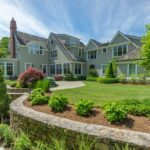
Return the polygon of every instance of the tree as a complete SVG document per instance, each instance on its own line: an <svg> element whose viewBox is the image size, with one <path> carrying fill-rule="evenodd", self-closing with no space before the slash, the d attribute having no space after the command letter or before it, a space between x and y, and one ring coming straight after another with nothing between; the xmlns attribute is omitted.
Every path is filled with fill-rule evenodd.
<svg viewBox="0 0 150 150"><path fill-rule="evenodd" d="M0 58L7 57L9 53L8 54L9 50L8 52L9 45L8 47L9 43L9 38L7 37L2 37L2 39L0 41Z"/></svg>
<svg viewBox="0 0 150 150"><path fill-rule="evenodd" d="M108 64L106 72L106 78L115 78L114 71L113 70L113 66L112 62Z"/></svg>
<svg viewBox="0 0 150 150"><path fill-rule="evenodd" d="M8 115L10 101L9 97L7 93L6 85L4 81L3 75L3 71L1 67L0 70L0 115L1 119L2 119L9 116Z"/></svg>
<svg viewBox="0 0 150 150"><path fill-rule="evenodd" d="M150 24L148 25L146 25L146 33L142 38L142 45L140 53L142 58L142 60L140 64L142 67L149 71L150 71Z"/></svg>

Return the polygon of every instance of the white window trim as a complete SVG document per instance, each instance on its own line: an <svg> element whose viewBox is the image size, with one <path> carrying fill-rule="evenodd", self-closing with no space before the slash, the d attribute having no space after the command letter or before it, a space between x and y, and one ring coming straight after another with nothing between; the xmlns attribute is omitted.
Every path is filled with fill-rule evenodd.
<svg viewBox="0 0 150 150"><path fill-rule="evenodd" d="M34 55L44 55L44 49L41 49L35 48L33 49L42 50L42 54L35 54L31 53L31 47L29 47L29 54Z"/></svg>
<svg viewBox="0 0 150 150"><path fill-rule="evenodd" d="M48 69L47 64L43 64L42 65L42 73L43 71L43 66L45 65L46 67L46 75L48 75Z"/></svg>
<svg viewBox="0 0 150 150"><path fill-rule="evenodd" d="M63 67L63 64L59 63L60 64L56 64L55 70L56 68L55 72L56 70L55 74L57 74L57 65L61 65L61 74L63 74L63 69L62 71Z"/></svg>
<svg viewBox="0 0 150 150"><path fill-rule="evenodd" d="M4 62L4 76L7 77L11 76L11 75L7 75L7 63L12 63L13 67L13 75L12 76L14 76L14 62Z"/></svg>
<svg viewBox="0 0 150 150"><path fill-rule="evenodd" d="M138 70L138 66L139 65L135 64L135 74L137 77ZM129 77L130 76L129 73L129 65L132 63L128 64L127 65L127 76Z"/></svg>
<svg viewBox="0 0 150 150"><path fill-rule="evenodd" d="M52 59L57 59L58 55L57 51L58 53L57 49L53 49L55 50L50 50L50 57ZM52 56L51 53L53 52L56 51L57 57L51 57Z"/></svg>
<svg viewBox="0 0 150 150"><path fill-rule="evenodd" d="M106 54L107 52L107 48L102 48L102 54ZM103 52L103 49L106 49L106 52Z"/></svg>
<svg viewBox="0 0 150 150"><path fill-rule="evenodd" d="M96 60L97 58L97 50L92 50L87 52L87 59L90 60ZM88 57L89 56L88 53L93 51L96 51L96 58L92 59Z"/></svg>
<svg viewBox="0 0 150 150"><path fill-rule="evenodd" d="M82 69L82 64L80 63L76 63L76 64L80 64L81 66L81 73L80 74L76 74L75 72L75 63L74 66L74 74L77 75L82 75L83 74Z"/></svg>
<svg viewBox="0 0 150 150"><path fill-rule="evenodd" d="M117 47L120 46L126 45L127 47L127 51L126 55L128 53L129 45L127 44L119 44L121 45L116 45ZM121 57L125 55L119 56L114 56L114 47L116 46L113 46L112 49L112 57Z"/></svg>
<svg viewBox="0 0 150 150"><path fill-rule="evenodd" d="M25 72L27 69L26 65L29 64L30 64L30 67L32 67L32 63L25 63Z"/></svg>
<svg viewBox="0 0 150 150"><path fill-rule="evenodd" d="M103 66L107 66L107 64L101 64L101 76L105 76L107 74L103 74Z"/></svg>
<svg viewBox="0 0 150 150"><path fill-rule="evenodd" d="M49 64L49 68L50 66L49 71L50 75L52 76L56 74L56 65L54 64ZM51 74L51 66L54 66L55 73L53 74Z"/></svg>

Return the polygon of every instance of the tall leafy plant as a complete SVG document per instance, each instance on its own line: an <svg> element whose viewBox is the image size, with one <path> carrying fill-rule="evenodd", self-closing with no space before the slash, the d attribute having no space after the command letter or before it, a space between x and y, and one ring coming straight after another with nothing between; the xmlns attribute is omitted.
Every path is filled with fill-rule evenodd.
<svg viewBox="0 0 150 150"><path fill-rule="evenodd" d="M9 107L10 101L9 97L7 93L6 85L4 81L3 75L3 71L1 67L0 69L0 115L1 119L2 119L8 116Z"/></svg>

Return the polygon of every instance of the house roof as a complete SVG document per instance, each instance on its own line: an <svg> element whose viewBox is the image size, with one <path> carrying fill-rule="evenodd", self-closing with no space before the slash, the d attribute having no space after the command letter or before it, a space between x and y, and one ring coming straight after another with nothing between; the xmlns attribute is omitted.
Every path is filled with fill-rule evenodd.
<svg viewBox="0 0 150 150"><path fill-rule="evenodd" d="M142 37L135 36L124 34L127 38L137 45L139 46L143 46L142 45L141 41Z"/></svg>
<svg viewBox="0 0 150 150"><path fill-rule="evenodd" d="M14 33L17 39L21 45L25 45L27 43L31 41L41 41L45 43L47 42L47 39L42 37L37 36L30 34L18 31L17 31Z"/></svg>
<svg viewBox="0 0 150 150"><path fill-rule="evenodd" d="M63 52L68 59L68 60L73 61L82 61L80 60L75 56L74 56L71 52L61 40L58 36L57 34L53 33L51 33L59 45L62 49ZM84 61L83 60L83 62L84 62Z"/></svg>
<svg viewBox="0 0 150 150"><path fill-rule="evenodd" d="M120 58L118 58L118 61L124 61L133 60L137 60L141 59L140 52L140 48L137 48L129 52Z"/></svg>
<svg viewBox="0 0 150 150"><path fill-rule="evenodd" d="M74 38L78 40L80 40L80 39L74 36L66 34L57 34L55 35L62 36L66 36Z"/></svg>

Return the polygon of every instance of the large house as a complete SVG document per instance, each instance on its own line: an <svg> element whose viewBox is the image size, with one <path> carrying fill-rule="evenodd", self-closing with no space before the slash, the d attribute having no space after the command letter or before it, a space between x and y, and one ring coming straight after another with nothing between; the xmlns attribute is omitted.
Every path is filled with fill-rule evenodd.
<svg viewBox="0 0 150 150"><path fill-rule="evenodd" d="M91 38L86 46L77 38L73 36L65 34L59 34L51 33L47 39L18 31L17 32L17 27L16 22L13 17L10 23L10 46L11 58L0 58L0 64L4 69L4 75L6 78L13 77L17 77L21 73L28 69L30 67L34 67L41 70L45 74L49 76L54 76L52 75L60 74L64 75L68 69L75 75L79 76L80 75L86 76L90 68L95 68L99 74L99 76L105 76L106 66L112 59L116 59L117 63L117 75L123 74L129 76L133 74L136 75L140 74L145 73L145 70L140 67L138 63L141 59L139 53L140 48L141 44L141 37L133 36L124 34L119 31L113 38L110 42L105 43L101 43Z"/></svg>

